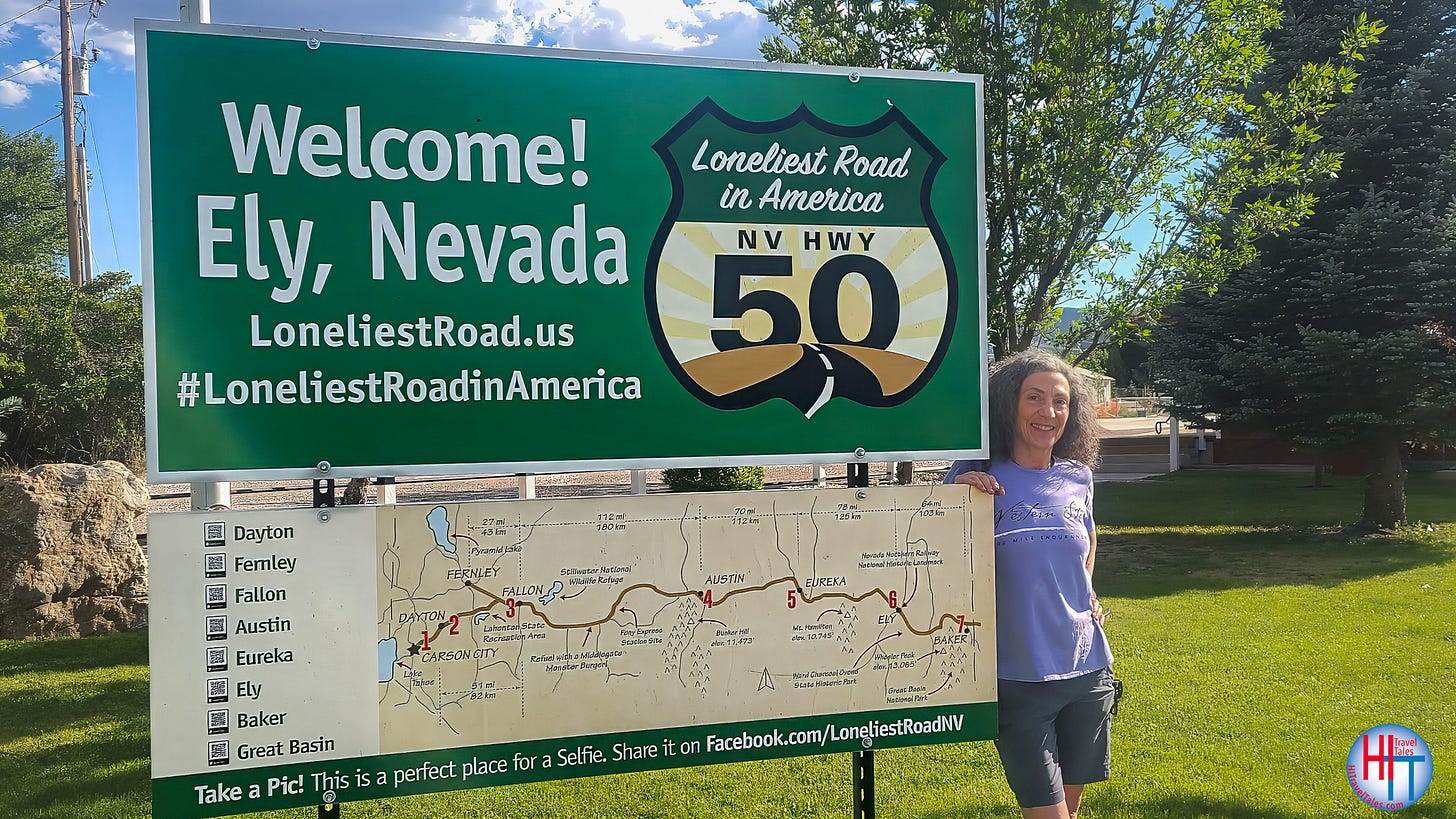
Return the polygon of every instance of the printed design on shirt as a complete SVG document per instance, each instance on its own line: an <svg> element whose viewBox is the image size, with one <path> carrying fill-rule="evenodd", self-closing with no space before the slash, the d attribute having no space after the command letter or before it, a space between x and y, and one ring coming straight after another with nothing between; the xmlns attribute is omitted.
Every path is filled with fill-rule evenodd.
<svg viewBox="0 0 1456 819"><path fill-rule="evenodd" d="M1075 499L1064 505L1046 505L1039 502L1030 503L1022 499L1009 506L1003 506L995 511L995 524L998 528L1003 522L1024 523L1032 525L1050 523L1059 517L1068 522L1079 523L1085 520L1087 515L1087 506L1081 501ZM1017 530L1013 530L1002 534L1009 534Z"/></svg>
<svg viewBox="0 0 1456 819"><path fill-rule="evenodd" d="M1086 612L1079 612L1073 615L1073 626L1076 632L1076 641L1074 652L1078 664L1084 663L1090 655L1093 647L1095 632L1093 626L1094 622L1090 611Z"/></svg>

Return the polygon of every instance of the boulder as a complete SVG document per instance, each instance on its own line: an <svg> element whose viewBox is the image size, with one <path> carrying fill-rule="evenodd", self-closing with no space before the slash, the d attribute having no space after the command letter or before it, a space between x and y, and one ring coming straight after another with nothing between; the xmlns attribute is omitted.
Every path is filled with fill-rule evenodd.
<svg viewBox="0 0 1456 819"><path fill-rule="evenodd" d="M148 508L148 486L117 461L105 461L93 466L77 464L46 464L22 473L0 474L0 638L11 639L80 636L132 629L146 625L148 597L147 559L137 541L133 521Z"/></svg>

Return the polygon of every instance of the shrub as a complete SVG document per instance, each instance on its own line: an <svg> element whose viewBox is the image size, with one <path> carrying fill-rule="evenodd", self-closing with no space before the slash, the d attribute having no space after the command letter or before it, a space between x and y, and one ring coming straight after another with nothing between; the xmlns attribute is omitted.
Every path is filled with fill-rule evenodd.
<svg viewBox="0 0 1456 819"><path fill-rule="evenodd" d="M19 408L0 420L0 431L9 437L0 447L3 458L23 467L42 462L120 460L136 469L144 460L142 321L141 291L125 272L107 272L79 289L53 271L21 267L0 276L0 310L6 324L0 347L6 365L0 371L0 395L19 399Z"/></svg>
<svg viewBox="0 0 1456 819"><path fill-rule="evenodd" d="M677 492L714 491L733 490L750 490L761 489L764 484L764 471L762 466L741 466L737 467L720 467L665 469L662 476L670 490Z"/></svg>

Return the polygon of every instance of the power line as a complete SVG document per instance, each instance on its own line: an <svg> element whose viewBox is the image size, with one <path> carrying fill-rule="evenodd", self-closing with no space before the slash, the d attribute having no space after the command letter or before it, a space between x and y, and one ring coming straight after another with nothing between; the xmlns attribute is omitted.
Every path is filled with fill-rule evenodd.
<svg viewBox="0 0 1456 819"><path fill-rule="evenodd" d="M3 22L0 22L0 27L6 26L27 15L46 7L49 3L43 1L42 3Z"/></svg>
<svg viewBox="0 0 1456 819"><path fill-rule="evenodd" d="M1 82L8 80L34 69L52 62L61 56L59 52L46 60L37 62L36 64L20 70L0 79Z"/></svg>
<svg viewBox="0 0 1456 819"><path fill-rule="evenodd" d="M61 113L58 113L34 126L11 137L5 144L9 144L24 136L61 117Z"/></svg>

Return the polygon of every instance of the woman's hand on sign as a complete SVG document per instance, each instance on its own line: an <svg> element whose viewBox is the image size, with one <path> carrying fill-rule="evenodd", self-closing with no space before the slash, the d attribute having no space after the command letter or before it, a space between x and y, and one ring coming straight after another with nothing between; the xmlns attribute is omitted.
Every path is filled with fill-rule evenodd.
<svg viewBox="0 0 1456 819"><path fill-rule="evenodd" d="M1005 491L996 478L988 473L972 471L968 471L959 475L955 479L955 483L968 484L986 494L997 496L1004 495Z"/></svg>

